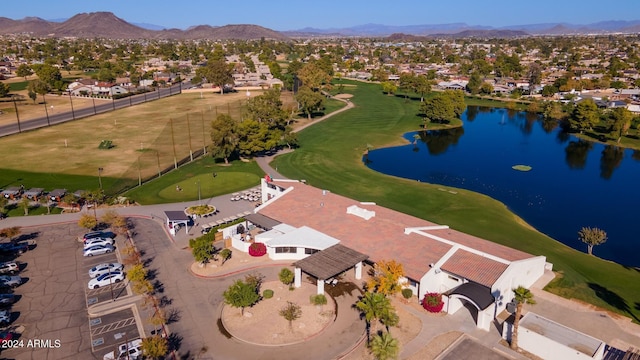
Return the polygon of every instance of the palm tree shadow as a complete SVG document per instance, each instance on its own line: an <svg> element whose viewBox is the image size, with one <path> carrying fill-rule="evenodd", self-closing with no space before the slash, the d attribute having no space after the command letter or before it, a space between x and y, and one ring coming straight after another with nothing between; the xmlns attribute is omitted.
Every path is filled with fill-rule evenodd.
<svg viewBox="0 0 640 360"><path fill-rule="evenodd" d="M588 283L589 288L593 289L596 296L617 309L626 313L633 318L636 322L640 322L640 320L631 310L631 309L625 300L616 293L598 284L592 283ZM635 310L640 310L640 303L635 303Z"/></svg>

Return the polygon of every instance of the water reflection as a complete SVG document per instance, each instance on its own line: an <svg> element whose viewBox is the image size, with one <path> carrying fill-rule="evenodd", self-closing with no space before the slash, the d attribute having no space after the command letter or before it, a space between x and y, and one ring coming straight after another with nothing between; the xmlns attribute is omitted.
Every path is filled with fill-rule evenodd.
<svg viewBox="0 0 640 360"><path fill-rule="evenodd" d="M598 227L607 231L610 240L597 248L598 256L633 266L640 266L640 258L634 255L640 252L640 241L635 230L635 210L640 202L640 195L629 191L640 177L640 151L631 151L612 145L608 146L579 139L563 130L555 120L546 120L530 114L509 112L503 109L494 109L469 106L463 117L463 127L434 131L423 131L405 134L409 144L405 146L373 150L363 157L363 162L376 171L410 179L468 189L485 194L505 203L510 209L539 230L572 247L583 251L584 245L577 240L577 231L584 226ZM512 166L517 164L531 165L533 170L527 172L513 171Z"/></svg>
<svg viewBox="0 0 640 360"><path fill-rule="evenodd" d="M607 180L611 178L615 169L619 167L624 157L624 150L616 146L608 145L603 149L600 164L600 175L603 179L607 179Z"/></svg>
<svg viewBox="0 0 640 360"><path fill-rule="evenodd" d="M418 133L421 141L426 144L429 154L436 155L445 153L450 146L457 144L464 133L464 127L457 127L459 128L441 130L423 131Z"/></svg>
<svg viewBox="0 0 640 360"><path fill-rule="evenodd" d="M582 140L578 140L576 141L571 141L565 149L565 160L570 169L582 169L585 167L589 151L593 148L593 143Z"/></svg>

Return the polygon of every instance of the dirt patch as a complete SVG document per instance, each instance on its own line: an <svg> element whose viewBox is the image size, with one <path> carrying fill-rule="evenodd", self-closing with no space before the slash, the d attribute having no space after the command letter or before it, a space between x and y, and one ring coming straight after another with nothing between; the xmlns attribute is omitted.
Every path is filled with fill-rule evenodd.
<svg viewBox="0 0 640 360"><path fill-rule="evenodd" d="M344 93L346 94L338 94L334 96L335 98L342 99L349 99L353 97L353 95L352 94L348 94Z"/></svg>
<svg viewBox="0 0 640 360"><path fill-rule="evenodd" d="M251 308L246 308L243 316L240 309L225 305L223 309L221 317L226 330L235 337L247 342L268 345L279 345L300 342L322 331L335 319L335 304L332 299L328 298L328 304L323 306L315 306L310 303L310 296L316 294L316 286L304 282L301 287L293 290L279 282L265 282L261 288L274 290L273 298L262 300ZM295 303L301 307L301 317L290 324L278 312L289 302Z"/></svg>

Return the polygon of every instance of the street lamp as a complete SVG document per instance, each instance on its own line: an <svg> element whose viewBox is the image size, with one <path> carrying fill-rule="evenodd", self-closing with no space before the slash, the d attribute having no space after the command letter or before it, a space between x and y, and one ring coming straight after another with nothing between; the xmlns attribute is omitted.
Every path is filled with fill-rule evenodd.
<svg viewBox="0 0 640 360"><path fill-rule="evenodd" d="M72 116L73 120L75 120L75 114L73 106L71 91L69 90L68 89L68 93L70 101L71 106Z"/></svg>
<svg viewBox="0 0 640 360"><path fill-rule="evenodd" d="M101 168L100 166L98 169L99 183L100 189L102 192L103 188L101 178L101 173L103 170L102 166Z"/></svg>
<svg viewBox="0 0 640 360"><path fill-rule="evenodd" d="M21 126L20 121L19 114L16 102L16 95L12 95L11 97L13 101L15 109L17 121L18 129L19 133L21 133Z"/></svg>

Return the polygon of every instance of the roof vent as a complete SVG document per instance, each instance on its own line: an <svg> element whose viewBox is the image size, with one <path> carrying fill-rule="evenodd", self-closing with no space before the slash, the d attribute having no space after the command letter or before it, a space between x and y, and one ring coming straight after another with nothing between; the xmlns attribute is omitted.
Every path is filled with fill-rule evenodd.
<svg viewBox="0 0 640 360"><path fill-rule="evenodd" d="M373 217L375 216L375 211L373 211L361 208L356 205L352 205L347 208L347 214L350 214L355 215L366 220L368 220Z"/></svg>

